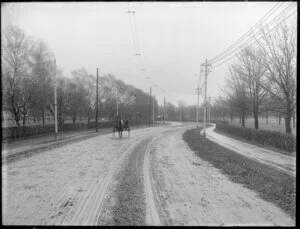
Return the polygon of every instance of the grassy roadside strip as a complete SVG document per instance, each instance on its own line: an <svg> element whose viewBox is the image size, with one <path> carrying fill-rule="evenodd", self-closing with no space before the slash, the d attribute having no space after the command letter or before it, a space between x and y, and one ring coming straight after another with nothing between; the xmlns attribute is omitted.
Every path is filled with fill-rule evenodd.
<svg viewBox="0 0 300 229"><path fill-rule="evenodd" d="M112 208L113 216L112 225L118 226L122 226L127 225L134 226L145 225L146 213L146 202L144 188L143 165L144 155L147 146L149 142L149 139L145 139L138 144L133 150L129 157L127 158L117 176L116 175L116 179L118 183L116 188L113 194L115 196L116 202Z"/></svg>
<svg viewBox="0 0 300 229"><path fill-rule="evenodd" d="M286 155L295 157L296 156L296 152L291 153L283 150L281 150L275 147L269 146L271 145L266 145L260 144L254 141L250 141L232 134L230 134L226 132L215 128L213 131L217 133L221 134L234 139L237 140L248 143L249 144L255 145L259 147L265 148L276 152L279 153Z"/></svg>
<svg viewBox="0 0 300 229"><path fill-rule="evenodd" d="M233 182L241 184L245 187L258 193L262 199L272 202L281 208L295 220L296 196L296 179L289 175L238 154L207 139L204 139L200 134L200 128L196 129L192 129L187 131L183 134L183 138L194 152L201 158L211 163L215 167L220 170L230 178Z"/></svg>

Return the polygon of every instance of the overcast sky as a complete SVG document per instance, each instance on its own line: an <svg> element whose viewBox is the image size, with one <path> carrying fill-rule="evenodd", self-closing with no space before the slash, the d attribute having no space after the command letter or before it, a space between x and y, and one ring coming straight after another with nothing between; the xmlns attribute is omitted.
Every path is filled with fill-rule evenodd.
<svg viewBox="0 0 300 229"><path fill-rule="evenodd" d="M57 65L64 70L64 75L71 76L71 71L84 67L91 74L96 75L96 68L99 68L100 75L109 73L129 84L148 92L150 86L157 85L161 88L153 87L152 92L161 103L164 97L175 104L180 98L190 105L198 103L195 93L201 63L219 54L243 35L274 6L276 2L183 2L134 2L129 4L125 2L118 2L62 3L56 2L54 3L13 3L1 5L1 29L10 24L19 26L28 35L44 39L55 54ZM220 88L224 83L224 77L228 75L228 65L224 64L211 72L208 76L208 96L215 97L221 94ZM136 32L141 56L136 56L131 29L130 15L125 13L129 9L135 11ZM168 94L164 93L160 88L164 89ZM151 79L146 79L147 75Z"/></svg>

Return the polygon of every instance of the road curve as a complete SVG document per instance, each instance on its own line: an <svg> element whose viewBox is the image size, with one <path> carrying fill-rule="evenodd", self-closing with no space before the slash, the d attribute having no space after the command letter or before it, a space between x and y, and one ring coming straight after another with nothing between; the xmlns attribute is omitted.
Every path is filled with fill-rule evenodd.
<svg viewBox="0 0 300 229"><path fill-rule="evenodd" d="M136 170L131 170L130 166L134 165L140 172L131 177L134 182L141 177L142 192L127 193L134 203L136 195L143 195L145 200L144 205L146 211L145 218L135 222L142 222L146 225L244 225L256 223L260 225L293 225L293 221L272 204L263 201L251 191L229 181L225 176L195 155L182 139L182 133L192 125L173 124L168 126L133 130L130 138L125 135L122 139L112 138L111 134L99 136L53 149L2 166L2 181L3 225L115 225L114 220L106 221L102 218L110 206L108 199L114 195L114 191L120 189L116 175L125 171L136 172Z"/></svg>

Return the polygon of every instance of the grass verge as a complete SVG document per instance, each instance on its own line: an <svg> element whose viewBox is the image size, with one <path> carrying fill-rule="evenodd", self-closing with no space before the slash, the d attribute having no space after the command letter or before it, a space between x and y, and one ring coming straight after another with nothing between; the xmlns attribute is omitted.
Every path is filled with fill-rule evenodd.
<svg viewBox="0 0 300 229"><path fill-rule="evenodd" d="M258 193L262 199L272 202L281 208L295 220L296 196L296 182L295 178L289 175L250 159L238 154L207 139L203 138L200 134L200 128L186 131L183 135L183 138L194 152L196 153L196 155L209 162L215 167L221 170L225 174L234 182L241 184L245 187Z"/></svg>
<svg viewBox="0 0 300 229"><path fill-rule="evenodd" d="M265 145L258 143L254 141L251 141L247 140L244 138L236 136L237 135L230 134L226 132L215 128L214 130L215 132L240 141L245 142L249 144L255 145L259 147L265 148L276 152L279 153L286 155L295 157L296 156L296 152L290 152L279 149L270 145L265 144Z"/></svg>

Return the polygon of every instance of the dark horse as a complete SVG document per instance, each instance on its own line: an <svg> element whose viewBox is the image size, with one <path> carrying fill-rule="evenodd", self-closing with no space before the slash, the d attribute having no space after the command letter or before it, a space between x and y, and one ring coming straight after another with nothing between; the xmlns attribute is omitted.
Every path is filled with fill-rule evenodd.
<svg viewBox="0 0 300 229"><path fill-rule="evenodd" d="M115 121L113 129L113 136L115 136L115 132L118 131L119 137L122 138L123 124L123 120L120 118L119 118L116 120Z"/></svg>
<svg viewBox="0 0 300 229"><path fill-rule="evenodd" d="M125 120L125 122L120 118L119 118L116 120L115 121L113 129L113 137L115 137L115 132L118 131L120 139L121 137L122 139L122 134L123 130L127 130L128 132L128 136L130 136L130 127L128 121L129 120Z"/></svg>

